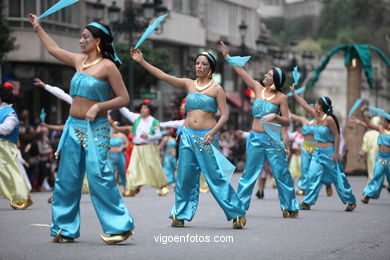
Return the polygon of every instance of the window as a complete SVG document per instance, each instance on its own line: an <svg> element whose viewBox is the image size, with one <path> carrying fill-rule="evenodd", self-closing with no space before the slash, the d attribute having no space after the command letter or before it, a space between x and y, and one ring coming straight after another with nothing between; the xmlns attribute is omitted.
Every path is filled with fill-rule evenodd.
<svg viewBox="0 0 390 260"><path fill-rule="evenodd" d="M193 16L197 16L198 6L198 0L174 0L173 3L173 10L180 13L188 14Z"/></svg>
<svg viewBox="0 0 390 260"><path fill-rule="evenodd" d="M8 14L8 19L9 25L13 27L24 28L32 28L28 21L27 16L30 12L38 15L44 12L59 1L57 0L7 0L5 6L6 14ZM77 3L44 18L41 22L45 27L45 29L61 33L66 32L70 33L79 34L79 26L80 22L79 13L79 4Z"/></svg>
<svg viewBox="0 0 390 260"><path fill-rule="evenodd" d="M9 16L12 17L21 17L21 0L9 0L8 9L9 7Z"/></svg>

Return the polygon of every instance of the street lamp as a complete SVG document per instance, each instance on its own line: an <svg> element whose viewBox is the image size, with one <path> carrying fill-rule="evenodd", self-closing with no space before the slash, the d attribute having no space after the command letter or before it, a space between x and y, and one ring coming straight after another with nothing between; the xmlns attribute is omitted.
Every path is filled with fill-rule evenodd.
<svg viewBox="0 0 390 260"><path fill-rule="evenodd" d="M256 41L256 45L257 49L260 54L266 54L268 50L268 42L267 37L260 35L259 35L258 39Z"/></svg>
<svg viewBox="0 0 390 260"><path fill-rule="evenodd" d="M102 0L97 0L93 5L93 6L95 13L96 16L94 18L95 21L101 21L104 16L104 11L105 5L100 1Z"/></svg>
<svg viewBox="0 0 390 260"><path fill-rule="evenodd" d="M160 16L167 13L168 12L168 8L166 6L165 7L161 1L160 2L160 3L156 5L155 10L156 16ZM163 23L166 21L164 20L161 22Z"/></svg>
<svg viewBox="0 0 390 260"><path fill-rule="evenodd" d="M247 31L247 27L248 27L243 19L242 21L238 28L239 28L239 33L242 41L242 45L246 44L245 43L245 38Z"/></svg>
<svg viewBox="0 0 390 260"><path fill-rule="evenodd" d="M247 31L248 26L246 24L244 20L242 20L241 24L238 26L241 39L241 44L240 48L241 52L241 56L245 55L244 50L245 52L245 38ZM246 87L244 82L242 82L241 97L241 120L241 126L243 129L244 125L244 111L245 93L245 89Z"/></svg>
<svg viewBox="0 0 390 260"><path fill-rule="evenodd" d="M148 0L146 0L145 3L142 4L142 7L144 16L148 22L153 18L154 12L154 4L152 3Z"/></svg>
<svg viewBox="0 0 390 260"><path fill-rule="evenodd" d="M133 0L127 0L125 3L126 12L124 16L125 20L122 22L119 21L120 13L120 8L117 7L115 1L113 1L111 6L108 9L108 14L110 21L113 26L113 30L120 33L128 33L129 37L129 46L133 46L133 40L135 32L143 32L151 19L157 14L163 10L167 11L167 8L162 5L161 1L154 0L153 3L148 0L139 7L141 8L137 9L133 8ZM130 97L130 102L133 106L135 97L134 80L134 61L131 59L129 59L129 65L127 79L127 86ZM142 21L140 20L145 19Z"/></svg>
<svg viewBox="0 0 390 260"><path fill-rule="evenodd" d="M120 19L120 8L116 5L116 1L113 1L111 6L108 7L108 17L110 22L113 23L117 23Z"/></svg>
<svg viewBox="0 0 390 260"><path fill-rule="evenodd" d="M295 55L297 50L297 46L298 44L296 40L294 39L293 38L290 42L290 51L292 56L291 59L290 70L292 71L295 66L297 65L297 61Z"/></svg>

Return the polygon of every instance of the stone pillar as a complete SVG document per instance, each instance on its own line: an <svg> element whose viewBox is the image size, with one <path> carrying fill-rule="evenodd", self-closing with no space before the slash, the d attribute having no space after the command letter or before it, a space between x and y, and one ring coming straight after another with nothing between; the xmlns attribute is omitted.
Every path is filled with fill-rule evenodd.
<svg viewBox="0 0 390 260"><path fill-rule="evenodd" d="M347 121L344 135L347 146L348 147L347 162L345 170L346 173L351 173L359 171L366 171L366 166L364 161L359 161L358 158L359 152L361 148L362 140L365 129L361 126L353 122L349 122ZM356 64L353 62L347 66L347 98L346 96L347 114L353 105L356 100L361 97L362 79L362 73L363 69L361 61L359 58L356 58ZM360 114L357 110L353 115L362 121Z"/></svg>

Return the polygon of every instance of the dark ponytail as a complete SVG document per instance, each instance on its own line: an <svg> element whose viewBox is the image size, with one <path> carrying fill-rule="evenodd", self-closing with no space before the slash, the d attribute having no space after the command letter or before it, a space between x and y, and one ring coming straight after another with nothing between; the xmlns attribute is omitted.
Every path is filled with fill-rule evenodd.
<svg viewBox="0 0 390 260"><path fill-rule="evenodd" d="M274 67L273 69L272 67L273 75L273 80L275 87L277 91L281 92L282 89L286 78L284 72L279 68Z"/></svg>
<svg viewBox="0 0 390 260"><path fill-rule="evenodd" d="M90 24L84 27L90 31L94 38L100 38L100 42L99 46L101 53L102 57L105 58L109 59L113 62L115 63L118 68L121 64L117 61L115 59L115 53L114 49L112 45L113 41L113 37L110 28L106 25L101 23L97 23L100 25L104 27L109 33L109 35L97 27Z"/></svg>
<svg viewBox="0 0 390 260"><path fill-rule="evenodd" d="M340 130L339 123L337 118L333 113L333 108L331 99L328 97L322 96L324 97L319 98L317 102L321 107L324 112L328 115L332 117L336 123L337 129L340 134Z"/></svg>

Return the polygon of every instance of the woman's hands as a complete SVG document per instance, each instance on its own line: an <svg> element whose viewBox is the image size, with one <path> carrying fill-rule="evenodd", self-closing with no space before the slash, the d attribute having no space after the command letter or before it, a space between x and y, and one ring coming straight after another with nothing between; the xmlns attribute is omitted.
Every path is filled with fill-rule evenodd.
<svg viewBox="0 0 390 260"><path fill-rule="evenodd" d="M214 133L211 131L207 133L206 134L204 137L204 145L209 145L214 139Z"/></svg>
<svg viewBox="0 0 390 260"><path fill-rule="evenodd" d="M220 41L220 49L224 57L229 57L228 49L226 45L225 45L223 41Z"/></svg>
<svg viewBox="0 0 390 260"><path fill-rule="evenodd" d="M333 160L334 162L338 162L339 158L339 156L338 152L334 152L333 156Z"/></svg>
<svg viewBox="0 0 390 260"><path fill-rule="evenodd" d="M40 21L38 17L34 14L29 13L28 16L28 18L33 27L34 31L37 31L40 26Z"/></svg>
<svg viewBox="0 0 390 260"><path fill-rule="evenodd" d="M291 85L290 88L292 94L294 95L295 93L295 86L293 85Z"/></svg>
<svg viewBox="0 0 390 260"><path fill-rule="evenodd" d="M269 122L275 120L277 116L275 113L271 113L269 114L268 114L261 118L261 121L265 122Z"/></svg>
<svg viewBox="0 0 390 260"><path fill-rule="evenodd" d="M139 63L144 60L142 52L138 49L131 48L130 53L130 57L135 61Z"/></svg>
<svg viewBox="0 0 390 260"><path fill-rule="evenodd" d="M100 110L99 106L97 105L99 104L95 104L90 107L90 108L87 112L85 116L86 119L90 121L94 121L97 115Z"/></svg>
<svg viewBox="0 0 390 260"><path fill-rule="evenodd" d="M40 86L39 87L45 88L45 84L42 80L41 82L41 79L37 77L35 78L34 79L34 83L32 83L36 86Z"/></svg>

